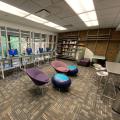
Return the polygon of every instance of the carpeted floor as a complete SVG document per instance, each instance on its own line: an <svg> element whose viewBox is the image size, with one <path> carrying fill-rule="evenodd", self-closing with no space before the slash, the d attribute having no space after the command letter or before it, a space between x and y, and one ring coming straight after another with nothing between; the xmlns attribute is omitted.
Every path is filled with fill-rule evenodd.
<svg viewBox="0 0 120 120"><path fill-rule="evenodd" d="M51 86L53 85L49 85L49 87L44 90L44 94L42 95L40 91L38 91L38 89L29 78L26 74L22 72L17 75L11 75L5 78L5 80L0 79L0 120L120 120L120 115L117 114L113 112L111 108L112 102L113 101L104 97L102 99L100 96L102 89L97 93L97 88L98 88L94 69L91 67L83 67L79 66L79 72L77 77L71 77L72 81L72 84L68 92L60 92L56 90ZM45 65L42 70L47 73L50 77L55 73L54 69L49 65ZM64 61L68 64L73 64L75 63L68 61ZM18 77L17 79L15 78Z"/></svg>

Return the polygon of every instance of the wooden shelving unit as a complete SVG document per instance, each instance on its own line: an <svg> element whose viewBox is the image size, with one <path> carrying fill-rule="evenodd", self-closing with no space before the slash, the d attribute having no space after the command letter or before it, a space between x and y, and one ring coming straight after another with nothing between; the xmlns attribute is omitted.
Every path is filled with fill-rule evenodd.
<svg viewBox="0 0 120 120"><path fill-rule="evenodd" d="M75 60L76 54L77 45L78 39L78 32L71 32L73 33L69 33L63 34L61 33L58 37L58 45L57 46L58 58L68 59L73 60Z"/></svg>
<svg viewBox="0 0 120 120"><path fill-rule="evenodd" d="M90 34L88 30L88 33L87 38L88 48L89 48L95 53L93 54L104 56L106 56L106 53L108 46L111 35L111 29L107 29L101 30L98 29L98 30L95 31L95 30L91 32L90 30L91 33Z"/></svg>
<svg viewBox="0 0 120 120"><path fill-rule="evenodd" d="M73 32L61 33L59 34L58 39L57 49L60 56L68 58L70 55L70 58L72 53L68 53L71 51L70 48L72 48L72 51L74 50L72 46L74 46L75 45L71 43L71 47L69 47L70 43L68 42L72 41L76 41L75 49L76 52L78 48L79 49L80 46L84 46L91 50L95 55L105 56L109 61L115 61L117 55L120 47L120 31L117 31L113 28L107 28L103 29L88 30ZM73 55L72 58L74 57L75 58ZM75 52L74 54L76 54Z"/></svg>

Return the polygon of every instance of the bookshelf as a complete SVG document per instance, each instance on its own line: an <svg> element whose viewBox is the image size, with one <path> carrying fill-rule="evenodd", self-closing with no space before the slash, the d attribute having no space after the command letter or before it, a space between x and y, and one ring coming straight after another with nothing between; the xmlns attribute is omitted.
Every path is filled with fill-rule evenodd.
<svg viewBox="0 0 120 120"><path fill-rule="evenodd" d="M113 28L104 28L102 29L93 29L80 31L72 32L60 33L58 34L58 38L57 51L60 57L69 57L72 53L77 54L74 52L74 48L76 52L79 48L82 46L86 47L92 51L95 55L104 56L105 56L107 60L111 61L115 61L120 47L120 31L117 31ZM77 47L73 48L74 44L72 45L72 41L76 41L75 46ZM71 44L71 47L68 46ZM71 56L74 57L75 60L75 56ZM72 48L72 50L70 49Z"/></svg>
<svg viewBox="0 0 120 120"><path fill-rule="evenodd" d="M58 37L58 43L57 48L58 58L68 59L73 60L75 60L77 47L78 37L78 32L72 32L70 33L71 32L64 34L61 33Z"/></svg>

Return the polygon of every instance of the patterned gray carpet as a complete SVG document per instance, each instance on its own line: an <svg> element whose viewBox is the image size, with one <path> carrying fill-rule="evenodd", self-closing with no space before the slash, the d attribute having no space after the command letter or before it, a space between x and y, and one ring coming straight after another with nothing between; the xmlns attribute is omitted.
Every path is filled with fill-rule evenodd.
<svg viewBox="0 0 120 120"><path fill-rule="evenodd" d="M101 86L101 90L97 93L97 89L98 87L94 69L90 67L88 68L79 66L79 72L77 77L71 77L72 80L72 84L68 92L60 92L56 90L50 84L48 88L44 89L44 93L42 96L41 92L33 83L26 74L22 72L17 75L17 80L15 75L11 75L5 78L5 80L0 79L0 120L120 120L120 115L117 114L113 112L111 108L112 102L112 100L100 96L101 94L102 88ZM50 65L43 67L43 71L47 73L50 77L55 73L54 69L50 67ZM74 64L74 63L66 61L68 65L69 64Z"/></svg>

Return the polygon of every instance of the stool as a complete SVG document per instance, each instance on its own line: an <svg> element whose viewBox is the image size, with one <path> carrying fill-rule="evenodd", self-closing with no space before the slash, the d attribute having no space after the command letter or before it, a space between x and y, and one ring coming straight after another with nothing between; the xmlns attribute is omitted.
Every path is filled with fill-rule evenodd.
<svg viewBox="0 0 120 120"><path fill-rule="evenodd" d="M97 72L101 71L105 71L106 69L106 68L101 66L100 64L94 63L93 65L95 69ZM97 78L97 74L96 73L94 78L96 79ZM99 75L98 74L98 76L99 76Z"/></svg>
<svg viewBox="0 0 120 120"><path fill-rule="evenodd" d="M104 67L96 68L98 67L94 68L98 71L106 71L106 68Z"/></svg>
<svg viewBox="0 0 120 120"><path fill-rule="evenodd" d="M107 69L106 68L101 66L100 64L95 64L97 63L93 64L93 65L95 69L95 70L99 71L103 71Z"/></svg>
<svg viewBox="0 0 120 120"><path fill-rule="evenodd" d="M68 89L70 87L71 83L71 79L66 75L62 73L59 73L55 74L52 78L52 82L54 86L55 87L59 89Z"/></svg>
<svg viewBox="0 0 120 120"><path fill-rule="evenodd" d="M98 83L98 89L99 89L101 81L102 81L103 77L108 77L108 72L104 71L100 71L95 73L100 77L100 81ZM104 88L103 92L104 94L105 86ZM106 84L106 83L105 82L105 84Z"/></svg>
<svg viewBox="0 0 120 120"><path fill-rule="evenodd" d="M102 67L100 64L94 63L93 66L99 68L97 67Z"/></svg>
<svg viewBox="0 0 120 120"><path fill-rule="evenodd" d="M67 66L67 67L69 71L68 70L68 75L74 76L75 75L78 73L78 68L74 65L71 65Z"/></svg>

